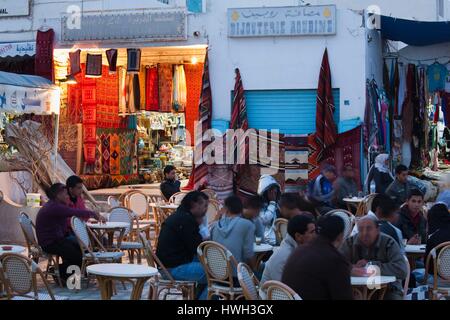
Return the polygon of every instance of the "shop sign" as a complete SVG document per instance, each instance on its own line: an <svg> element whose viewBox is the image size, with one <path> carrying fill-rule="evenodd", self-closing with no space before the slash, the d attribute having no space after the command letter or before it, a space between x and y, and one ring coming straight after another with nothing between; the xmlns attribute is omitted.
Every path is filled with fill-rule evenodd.
<svg viewBox="0 0 450 320"><path fill-rule="evenodd" d="M62 42L69 42L90 41L115 42L152 41L178 41L187 40L187 17L185 9L175 9L171 10L160 10L142 11L130 13L114 13L110 12L102 14L98 13L86 13L81 15L79 23L73 23L72 18L68 15L62 17Z"/></svg>
<svg viewBox="0 0 450 320"><path fill-rule="evenodd" d="M247 8L240 8L228 9L228 37L260 37L301 36L336 35L336 5L326 5L324 6L279 7Z"/></svg>
<svg viewBox="0 0 450 320"><path fill-rule="evenodd" d="M47 89L26 87L22 87L0 84L0 112L5 112L19 114L29 113L44 114L59 113L60 94L59 89Z"/></svg>
<svg viewBox="0 0 450 320"><path fill-rule="evenodd" d="M29 8L29 0L0 0L0 18L7 17L25 16L29 16L30 13Z"/></svg>
<svg viewBox="0 0 450 320"><path fill-rule="evenodd" d="M0 43L0 57L4 57L11 56L11 57L18 56L22 56L27 55L31 56L35 54L35 42L20 42L16 43Z"/></svg>

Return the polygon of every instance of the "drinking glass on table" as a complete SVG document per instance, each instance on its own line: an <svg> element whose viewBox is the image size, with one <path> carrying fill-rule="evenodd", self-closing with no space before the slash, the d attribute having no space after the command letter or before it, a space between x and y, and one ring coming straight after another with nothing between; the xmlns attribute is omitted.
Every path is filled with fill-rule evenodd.
<svg viewBox="0 0 450 320"><path fill-rule="evenodd" d="M260 237L255 237L255 239L256 245L260 245L262 242L262 238Z"/></svg>

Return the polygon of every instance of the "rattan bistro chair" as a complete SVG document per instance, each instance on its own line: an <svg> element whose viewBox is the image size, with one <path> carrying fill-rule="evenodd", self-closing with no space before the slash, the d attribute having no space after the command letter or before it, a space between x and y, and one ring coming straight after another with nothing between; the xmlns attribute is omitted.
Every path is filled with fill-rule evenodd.
<svg viewBox="0 0 450 320"><path fill-rule="evenodd" d="M326 214L326 216L330 216L332 215L341 217L344 221L345 225L344 233L344 237L346 238L350 237L355 221L355 218L352 213L346 210L342 209L338 209L330 211Z"/></svg>
<svg viewBox="0 0 450 320"><path fill-rule="evenodd" d="M8 298L10 300L67 300L67 298L54 295L46 279L44 274L36 263L31 259L19 254L11 253L3 254L0 260L0 276L3 280ZM47 293L38 292L37 278L38 274L40 276L47 292Z"/></svg>
<svg viewBox="0 0 450 320"><path fill-rule="evenodd" d="M155 277L153 281L150 283L149 300L166 300L168 296L179 296L181 295L184 300L195 300L195 295L196 281L185 281L175 280L162 263L153 251L150 243L142 231L139 236L143 246L144 253L148 266L156 268L160 271L160 276Z"/></svg>
<svg viewBox="0 0 450 320"><path fill-rule="evenodd" d="M260 300L258 292L259 282L251 269L247 264L243 263L239 263L237 267L237 271L238 279L244 294L246 300Z"/></svg>
<svg viewBox="0 0 450 320"><path fill-rule="evenodd" d="M124 235L124 241L121 241L119 247L117 242L113 243L121 250L127 252L129 257L130 263L134 263L134 257L136 253L136 255L138 264L141 264L142 254L141 254L143 247L141 242L137 241L134 236L133 227L133 223L136 218L134 213L127 208L123 207L117 207L110 210L109 217L109 222L122 222L130 224L125 230Z"/></svg>
<svg viewBox="0 0 450 320"><path fill-rule="evenodd" d="M217 200L217 196L216 192L211 189L204 189L202 190L201 191L201 192L207 195L209 199Z"/></svg>
<svg viewBox="0 0 450 320"><path fill-rule="evenodd" d="M274 225L275 229L276 241L277 245L279 245L285 237L287 233L287 230L288 220L283 218L279 218L275 220Z"/></svg>
<svg viewBox="0 0 450 320"><path fill-rule="evenodd" d="M374 194L370 194L365 197L363 201L359 204L356 212L356 216L359 217L367 215L369 211L371 208L373 200L377 194L375 192Z"/></svg>
<svg viewBox="0 0 450 320"><path fill-rule="evenodd" d="M44 272L46 279L50 276L54 277L59 286L62 287L62 283L60 275L59 266L59 256L46 253L38 243L35 234L35 225L26 213L21 212L19 218L19 223L25 238L28 250L28 257L38 264L41 258L47 259L47 264L46 269Z"/></svg>
<svg viewBox="0 0 450 320"><path fill-rule="evenodd" d="M121 205L120 201L118 200L119 199L113 196L109 196L107 200L109 206L112 208L120 207Z"/></svg>
<svg viewBox="0 0 450 320"><path fill-rule="evenodd" d="M432 283L428 283L429 291L432 296L434 300L438 298L441 293L446 296L450 296L450 242L444 242L431 250L426 259L425 270L425 281L427 281L430 265L432 262L433 266L433 279Z"/></svg>
<svg viewBox="0 0 450 320"><path fill-rule="evenodd" d="M208 225L210 225L214 222L215 222L218 216L219 215L217 215L220 209L221 205L219 201L213 199L209 199L211 200L208 200L208 208L206 214Z"/></svg>
<svg viewBox="0 0 450 320"><path fill-rule="evenodd" d="M300 296L293 290L288 286L278 281L275 281L271 280L266 282L265 282L262 287L262 292L266 292L266 296L267 300L302 300Z"/></svg>
<svg viewBox="0 0 450 320"><path fill-rule="evenodd" d="M94 234L89 229L83 221L76 217L72 217L71 222L72 229L77 239L81 249L83 258L82 263L81 274L85 276L87 266L91 264L120 262L124 254L121 252L107 252L103 246ZM96 243L101 251L94 252L93 245L92 247L91 237Z"/></svg>
<svg viewBox="0 0 450 320"><path fill-rule="evenodd" d="M237 267L237 262L230 251L220 244L212 241L206 241L201 243L197 249L199 259L202 264L207 277L208 287L208 301L214 296L217 296L225 300L236 300L244 297L242 288L234 286L233 276L233 272Z"/></svg>
<svg viewBox="0 0 450 320"><path fill-rule="evenodd" d="M185 192L178 192L174 194L170 197L170 198L168 202L172 204L180 205L183 198L188 194Z"/></svg>

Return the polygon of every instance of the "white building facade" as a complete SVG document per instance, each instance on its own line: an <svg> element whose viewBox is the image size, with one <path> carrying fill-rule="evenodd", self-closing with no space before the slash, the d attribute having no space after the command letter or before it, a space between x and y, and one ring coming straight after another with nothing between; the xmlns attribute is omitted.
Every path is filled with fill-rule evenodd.
<svg viewBox="0 0 450 320"><path fill-rule="evenodd" d="M137 39L122 45L131 47L208 45L213 101L213 118L229 120L231 111L231 93L234 87L234 68L240 68L245 89L258 91L271 90L312 90L317 88L318 79L323 51L328 48L333 87L339 91L337 119L341 121L358 117L362 119L364 113L365 97L365 79L373 76L378 79L380 71L379 37L375 34L368 39L365 28L362 12L375 3L380 9L380 14L408 19L427 20L438 20L440 1L428 0L402 1L319 0L315 1L283 0L205 0L201 1L169 0L141 0L130 2L116 0L90 1L77 1L43 0L23 1L30 4L29 15L16 17L0 14L0 43L28 41L34 42L37 29L43 26L54 28L56 35L55 47L76 48L78 44L62 44L61 18L79 7L81 14L91 12L107 14L111 10L121 12L139 12L144 10L180 8L191 7L198 13L189 12L187 20L187 41L142 42ZM308 8L317 5L336 5L336 31L335 35L319 36L286 36L229 38L227 10L231 8L254 8L291 6ZM286 114L287 120L305 115L294 110L293 114ZM6 5L12 8L17 1L5 1ZM96 46L105 47L112 45L100 42ZM447 12L447 1L444 1L444 17ZM313 119L310 114L308 119Z"/></svg>

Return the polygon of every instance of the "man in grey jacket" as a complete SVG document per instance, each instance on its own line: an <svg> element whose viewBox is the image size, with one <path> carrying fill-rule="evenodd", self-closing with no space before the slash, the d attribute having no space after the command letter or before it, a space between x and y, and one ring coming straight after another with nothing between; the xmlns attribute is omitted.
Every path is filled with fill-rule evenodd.
<svg viewBox="0 0 450 320"><path fill-rule="evenodd" d="M296 248L299 245L306 244L312 241L316 235L316 230L313 218L307 215L297 215L290 219L288 223L286 236L281 243L280 247L276 249L268 261L266 262L261 281L261 285L265 282L271 280L281 281L283 271L286 263L291 254Z"/></svg>
<svg viewBox="0 0 450 320"><path fill-rule="evenodd" d="M378 221L373 217L369 216L365 216L358 221L358 234L347 239L341 248L341 252L353 265L352 272L352 276L370 276L368 266L371 265L379 268L380 276L395 276L398 281L390 284L384 298L387 300L395 300L402 299L403 295L402 288L402 280L406 280L407 272L406 261L401 253L400 248L396 241L389 236L380 232Z"/></svg>
<svg viewBox="0 0 450 320"><path fill-rule="evenodd" d="M226 211L220 220L214 223L211 229L211 240L219 243L226 247L233 255L238 262L245 262L251 267L255 266L254 246L255 240L255 225L249 220L242 217L243 205L240 199L236 196L230 196L225 201L224 207Z"/></svg>
<svg viewBox="0 0 450 320"><path fill-rule="evenodd" d="M395 201L397 207L399 207L408 199L410 192L412 188L410 182L408 182L408 169L405 165L400 165L395 168L396 177L394 181L393 181L385 191L386 194L391 197L391 199Z"/></svg>

